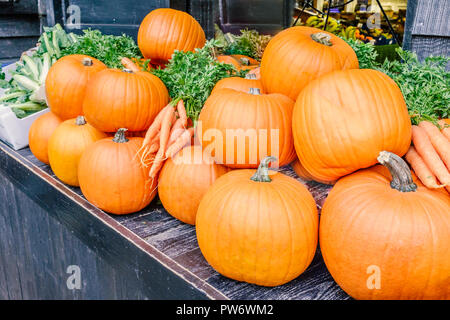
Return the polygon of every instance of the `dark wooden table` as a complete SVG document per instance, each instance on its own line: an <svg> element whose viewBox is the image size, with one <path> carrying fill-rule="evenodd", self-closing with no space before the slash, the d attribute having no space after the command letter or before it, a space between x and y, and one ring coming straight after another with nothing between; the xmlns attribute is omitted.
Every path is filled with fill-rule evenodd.
<svg viewBox="0 0 450 320"><path fill-rule="evenodd" d="M67 187L55 177L49 167L35 159L28 148L16 152L0 141L0 299L255 299L351 299L333 280L326 268L319 251L308 269L296 279L282 286L269 288L239 282L223 277L210 267L202 255L196 240L195 227L183 223L170 216L156 198L144 211L124 216L115 216L107 214L87 202L78 188ZM312 193L320 209L329 190L329 186L303 181ZM79 267L81 281L79 289L66 286L72 274L70 266ZM289 175L297 177L289 166L279 169Z"/></svg>

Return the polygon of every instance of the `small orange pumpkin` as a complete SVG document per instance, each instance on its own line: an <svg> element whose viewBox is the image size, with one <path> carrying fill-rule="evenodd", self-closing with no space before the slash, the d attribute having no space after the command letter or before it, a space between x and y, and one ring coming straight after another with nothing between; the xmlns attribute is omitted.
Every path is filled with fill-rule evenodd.
<svg viewBox="0 0 450 320"><path fill-rule="evenodd" d="M203 196L217 178L229 171L226 167L216 164L207 155L203 155L201 146L188 146L183 149L173 158L167 159L159 175L158 191L159 197L163 205L167 212L176 218L186 223L194 225L198 206Z"/></svg>
<svg viewBox="0 0 450 320"><path fill-rule="evenodd" d="M161 80L155 76L147 72L140 71L135 73L129 70L108 69L100 72L94 75L89 83L83 104L83 111L86 118L89 123L98 129L104 132L115 132L120 128L127 128L131 131L142 131L148 129L154 118L164 106L168 104L169 97L167 89Z"/></svg>
<svg viewBox="0 0 450 320"><path fill-rule="evenodd" d="M35 120L32 124L29 131L29 147L34 156L40 161L44 163L49 164L48 151L48 142L52 134L62 121L55 115L51 111L42 115Z"/></svg>
<svg viewBox="0 0 450 320"><path fill-rule="evenodd" d="M114 214L122 215L138 211L146 207L156 195L157 184L157 179L149 179L149 168L141 165L138 154L140 148L143 142L143 138L139 137L126 138L125 133L126 129L120 128L113 138L108 138L100 140L90 146L83 154L80 160L78 174L81 191L88 201L104 211Z"/></svg>
<svg viewBox="0 0 450 320"><path fill-rule="evenodd" d="M332 71L359 68L358 60L356 55L352 48L343 40L337 36L328 32L316 28L301 26L297 26L286 29L275 36L270 40L263 54L261 65L261 76L264 87L268 93L281 93L288 96L295 101L298 95L305 86L313 80L323 75Z"/></svg>
<svg viewBox="0 0 450 320"><path fill-rule="evenodd" d="M63 182L72 186L79 186L78 175L78 165L81 155L88 146L98 140L106 137L106 134L96 129L85 121L84 116L79 116L75 119L67 120L60 124L54 131L50 138L48 148L49 163L55 175Z"/></svg>
<svg viewBox="0 0 450 320"><path fill-rule="evenodd" d="M262 85L261 81L257 79L255 74L247 74L245 78L237 77L232 77L224 78L218 81L212 90L211 95L216 90L223 88L228 88L244 92L249 92L250 88L258 88L261 93L265 93Z"/></svg>
<svg viewBox="0 0 450 320"><path fill-rule="evenodd" d="M144 18L139 27L137 39L138 45L144 57L151 60L152 64L165 64L171 57L175 50L184 51L194 51L195 48L200 48L204 46L206 41L205 33L200 25L192 16L185 12L168 8L160 8L152 11Z"/></svg>
<svg viewBox="0 0 450 320"><path fill-rule="evenodd" d="M197 135L204 149L213 156L216 162L232 168L256 168L262 158L271 155L279 158L279 166L285 165L294 160L295 156L291 129L293 101L284 95L278 94L261 94L259 90L252 87L248 93L225 88L216 90L214 94L210 95L201 111L197 128Z"/></svg>
<svg viewBox="0 0 450 320"><path fill-rule="evenodd" d="M426 188L418 179L413 176L407 164L395 154L383 151L377 159L386 167L378 165L372 168L358 171L339 180L330 192L321 211L320 232L320 245L322 254L327 267L334 279L343 290L356 299L386 299L391 300L406 299L411 300L450 299L450 198L445 192Z"/></svg>
<svg viewBox="0 0 450 320"><path fill-rule="evenodd" d="M46 94L47 100L50 110L62 120L66 120L74 118L82 114L82 107L88 81L96 73L107 68L101 61L89 56L76 54L65 56L58 60L50 69L45 82Z"/></svg>
<svg viewBox="0 0 450 320"><path fill-rule="evenodd" d="M272 157L266 157L261 163L257 171L248 169L234 170L221 176L206 193L200 203L196 219L196 230L199 247L206 260L216 271L229 278L264 286L277 286L288 282L300 275L312 261L316 250L318 238L318 213L314 199L302 183L293 178L280 173L273 172L269 174L268 167L270 161L277 160Z"/></svg>
<svg viewBox="0 0 450 320"><path fill-rule="evenodd" d="M243 55L219 55L216 59L220 62L232 65L239 71L242 70L249 70L257 68L260 66L260 62L250 57Z"/></svg>

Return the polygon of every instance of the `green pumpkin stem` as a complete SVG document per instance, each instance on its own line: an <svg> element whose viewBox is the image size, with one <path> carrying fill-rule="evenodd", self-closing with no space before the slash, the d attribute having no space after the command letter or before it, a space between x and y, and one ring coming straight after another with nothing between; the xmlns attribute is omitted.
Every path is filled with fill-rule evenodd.
<svg viewBox="0 0 450 320"><path fill-rule="evenodd" d="M270 163L273 162L277 161L277 158L273 156L269 156L261 160L261 161L256 172L255 173L250 179L253 181L260 182L270 182L272 181L269 175L269 171L268 168Z"/></svg>
<svg viewBox="0 0 450 320"><path fill-rule="evenodd" d="M124 128L120 128L116 133L113 139L114 142L119 143L125 143L129 141L126 137L126 134L125 134L128 129Z"/></svg>
<svg viewBox="0 0 450 320"><path fill-rule="evenodd" d="M316 42L327 46L332 46L331 37L329 34L322 32L317 32L319 33L315 33L311 34L311 38Z"/></svg>
<svg viewBox="0 0 450 320"><path fill-rule="evenodd" d="M76 125L81 126L79 125L84 125L86 124L86 120L85 120L84 116L77 116L76 120L75 121Z"/></svg>
<svg viewBox="0 0 450 320"><path fill-rule="evenodd" d="M413 181L412 175L409 167L403 159L397 155L393 153L385 151L381 151L377 159L379 163L388 168L391 174L392 178L390 185L392 188L401 192L413 192L417 190L417 185Z"/></svg>

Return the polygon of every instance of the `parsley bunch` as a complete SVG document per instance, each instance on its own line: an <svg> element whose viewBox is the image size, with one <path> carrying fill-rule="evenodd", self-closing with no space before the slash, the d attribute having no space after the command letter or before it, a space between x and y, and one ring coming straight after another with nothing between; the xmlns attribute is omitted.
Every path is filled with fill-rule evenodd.
<svg viewBox="0 0 450 320"><path fill-rule="evenodd" d="M83 30L83 35L78 35L75 43L62 51L62 55L79 54L84 54L95 58L101 61L110 68L115 68L122 69L121 59L122 57L135 58L142 58L142 55L137 45L131 37L124 34L122 36L104 35L98 30L85 29L87 30Z"/></svg>
<svg viewBox="0 0 450 320"><path fill-rule="evenodd" d="M204 47L191 52L175 51L171 59L165 69L156 69L151 72L161 79L168 89L170 96L174 102L183 99L186 109L187 116L191 118L194 122L198 119L199 114L206 100L209 96L213 88L218 81L224 78L232 76L242 76L245 74L237 71L232 65L221 63L214 59L213 53L213 49L215 45L215 40L211 40L206 43Z"/></svg>

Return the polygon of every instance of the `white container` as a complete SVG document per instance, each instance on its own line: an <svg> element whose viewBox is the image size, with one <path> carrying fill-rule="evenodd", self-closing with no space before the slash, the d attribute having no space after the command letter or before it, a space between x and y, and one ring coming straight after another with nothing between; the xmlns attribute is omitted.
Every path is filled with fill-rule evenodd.
<svg viewBox="0 0 450 320"><path fill-rule="evenodd" d="M6 107L0 104L0 139L15 150L19 150L28 146L28 135L31 124L41 115L49 112L49 108L40 111L21 119L17 118L15 114L10 107ZM16 69L16 64L14 63L3 68L3 73L4 71L6 80L9 80L11 76L11 72ZM4 89L0 88L0 97L4 95Z"/></svg>

